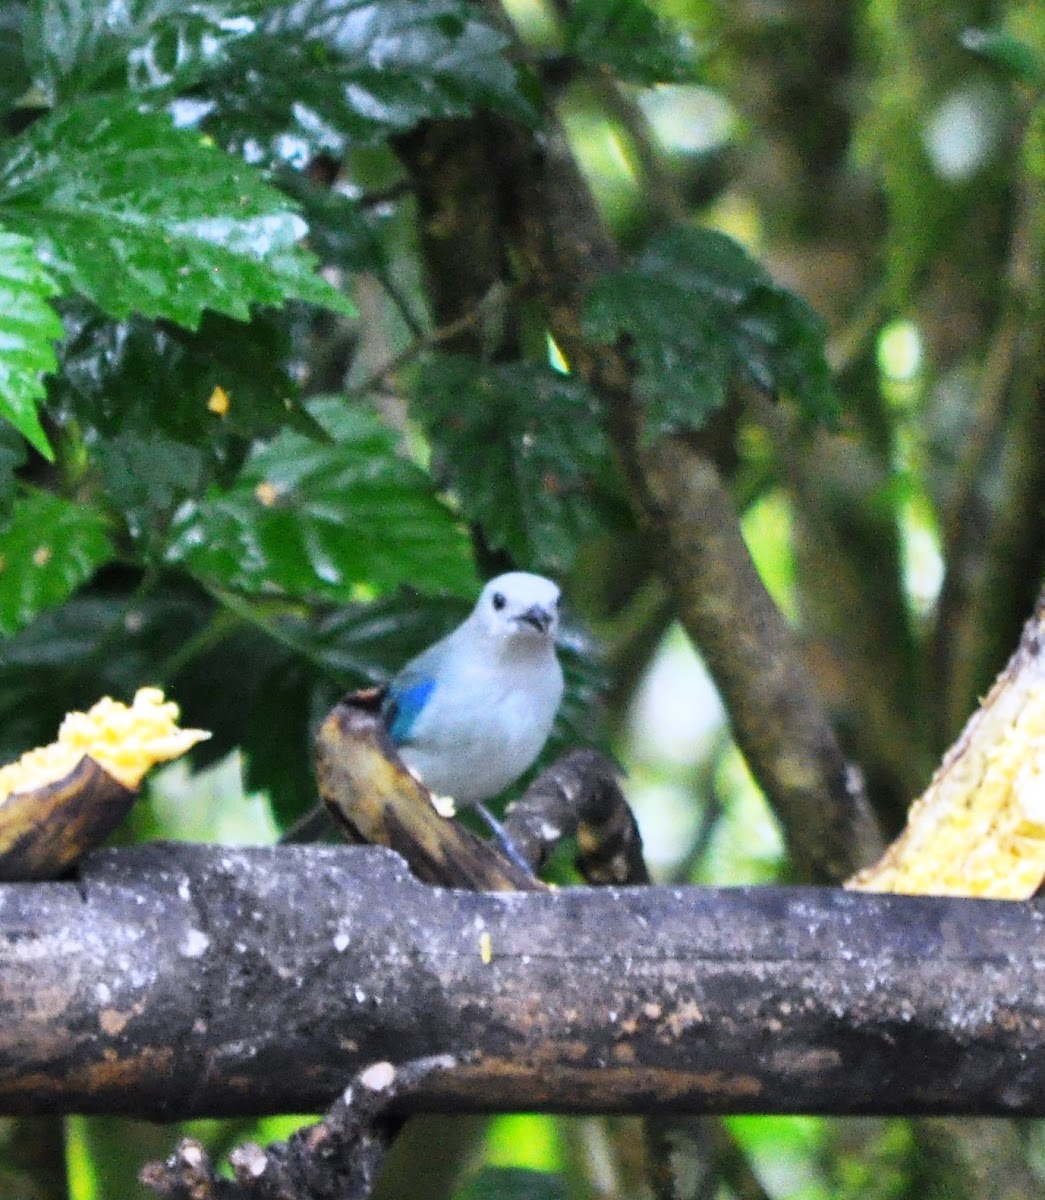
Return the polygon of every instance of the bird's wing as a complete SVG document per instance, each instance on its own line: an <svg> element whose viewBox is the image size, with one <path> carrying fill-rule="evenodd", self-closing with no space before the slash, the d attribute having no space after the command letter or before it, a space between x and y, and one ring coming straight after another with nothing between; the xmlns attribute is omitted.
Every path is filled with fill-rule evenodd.
<svg viewBox="0 0 1045 1200"><path fill-rule="evenodd" d="M391 739L396 745L403 745L409 741L412 729L436 685L435 679L425 679L401 690L390 690L385 702L384 711L385 719Z"/></svg>
<svg viewBox="0 0 1045 1200"><path fill-rule="evenodd" d="M392 741L397 745L406 744L410 739L416 723L435 689L443 654L443 643L436 643L408 663L391 681L383 706L383 715Z"/></svg>

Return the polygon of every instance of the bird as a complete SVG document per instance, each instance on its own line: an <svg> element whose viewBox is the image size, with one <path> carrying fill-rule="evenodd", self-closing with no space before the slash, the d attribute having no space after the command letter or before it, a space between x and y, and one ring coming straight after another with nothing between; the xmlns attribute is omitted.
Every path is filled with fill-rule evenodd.
<svg viewBox="0 0 1045 1200"><path fill-rule="evenodd" d="M382 707L386 727L403 763L437 797L451 797L455 804L475 810L514 861L523 866L501 826L483 804L509 787L533 764L547 741L564 693L564 677L555 649L561 594L555 582L536 574L516 571L497 576L484 586L472 611L461 625L408 662L391 680Z"/></svg>

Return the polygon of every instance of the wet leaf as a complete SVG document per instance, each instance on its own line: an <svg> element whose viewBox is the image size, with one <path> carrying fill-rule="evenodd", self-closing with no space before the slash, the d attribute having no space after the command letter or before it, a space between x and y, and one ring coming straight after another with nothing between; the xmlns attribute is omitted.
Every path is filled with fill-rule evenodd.
<svg viewBox="0 0 1045 1200"><path fill-rule="evenodd" d="M478 107L488 107L522 120L533 121L535 113L520 91L516 70L504 55L509 39L477 18L474 6L459 0L306 0L274 10L257 33L231 46L232 68L213 77L207 94L216 107L206 126L221 143L239 147L264 141L272 158L302 164L317 153L342 154L348 145L374 144L423 120L466 116Z"/></svg>
<svg viewBox="0 0 1045 1200"><path fill-rule="evenodd" d="M195 328L207 307L245 321L253 304L280 305L293 297L347 312L352 306L316 273L312 256L298 246L307 228L282 194L263 182L258 172L210 145L195 132L174 128L166 115L139 112L132 103L103 97L76 103L39 120L0 152L0 218L9 228L32 239L50 275L67 290L87 296L112 317L123 318L134 312Z"/></svg>
<svg viewBox="0 0 1045 1200"><path fill-rule="evenodd" d="M37 413L37 405L46 393L41 376L56 367L54 343L63 333L61 321L47 300L57 289L50 276L36 257L31 240L0 229L0 415L7 419L47 458L54 457Z"/></svg>
<svg viewBox="0 0 1045 1200"><path fill-rule="evenodd" d="M183 566L209 585L248 593L348 600L361 585L383 592L413 581L423 581L426 589L468 593L476 585L467 539L451 511L437 499L428 476L400 456L394 438L370 410L350 407L339 397L312 400L310 410L333 438L327 445L288 431L251 454L234 486L224 490L213 486L202 500L186 502L175 519L166 560Z"/></svg>
<svg viewBox="0 0 1045 1200"><path fill-rule="evenodd" d="M227 45L255 28L247 13L261 6L247 2L237 5L201 0L33 0L26 23L26 52L37 84L52 103L92 90L129 87L141 91L182 88L194 83L205 70L224 64Z"/></svg>

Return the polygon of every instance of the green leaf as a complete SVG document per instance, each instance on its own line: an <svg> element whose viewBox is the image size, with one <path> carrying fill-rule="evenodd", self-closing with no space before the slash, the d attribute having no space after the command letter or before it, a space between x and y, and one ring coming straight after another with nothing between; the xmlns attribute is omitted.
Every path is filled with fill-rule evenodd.
<svg viewBox="0 0 1045 1200"><path fill-rule="evenodd" d="M275 10L257 33L230 46L231 66L213 77L206 94L216 107L206 126L221 143L236 146L267 140L271 157L302 165L319 152L340 155L350 145L375 144L424 120L466 116L478 108L490 108L532 124L536 114L520 90L517 72L504 55L510 39L476 18L475 6L463 0L305 0Z"/></svg>
<svg viewBox="0 0 1045 1200"><path fill-rule="evenodd" d="M280 188L299 204L309 226L309 243L323 262L339 266L353 273L365 272L386 280L389 273L389 258L381 236L381 227L391 219L391 211L380 206L376 212L368 210L356 200L331 187L318 186L303 172L284 168L277 174Z"/></svg>
<svg viewBox="0 0 1045 1200"><path fill-rule="evenodd" d="M98 443L94 453L104 479L106 500L120 512L131 540L143 545L145 561L152 560L155 542L159 541L174 509L186 495L199 494L206 470L202 450L163 437L121 434Z"/></svg>
<svg viewBox="0 0 1045 1200"><path fill-rule="evenodd" d="M401 457L394 438L371 411L347 406L340 397L314 399L309 409L333 438L327 445L288 431L250 455L235 485L224 491L213 486L202 500L187 502L174 520L167 561L183 565L210 586L253 593L347 601L363 586L382 593L410 581L423 581L426 588L468 594L476 585L466 536L451 512L436 499L429 477Z"/></svg>
<svg viewBox="0 0 1045 1200"><path fill-rule="evenodd" d="M0 533L2 564L0 571L0 633L9 634L26 624L44 610L63 602L112 557L112 549L104 516L89 505L40 491L19 499Z"/></svg>
<svg viewBox="0 0 1045 1200"><path fill-rule="evenodd" d="M243 11L260 6L247 3L233 4L200 0L39 0L33 0L26 23L26 54L38 86L52 103L92 90L148 90L184 88L195 82L205 71L225 65L227 45L253 31L254 23Z"/></svg>
<svg viewBox="0 0 1045 1200"><path fill-rule="evenodd" d="M606 67L621 79L647 85L662 82L689 82L695 77L695 47L681 30L674 28L643 0L573 0L567 11L564 34L566 51L591 66Z"/></svg>
<svg viewBox="0 0 1045 1200"><path fill-rule="evenodd" d="M18 486L16 472L26 462L27 454L24 439L13 426L0 423L0 523L8 517L17 493Z"/></svg>
<svg viewBox="0 0 1045 1200"><path fill-rule="evenodd" d="M61 366L48 391L57 419L72 421L102 439L129 432L144 436L159 434L203 449L216 465L243 453L247 440L270 436L286 425L311 433L318 428L301 403L290 369L292 353L285 322L273 310L258 310L248 324L207 312L196 332L134 318L115 324L83 305L65 316L69 335L61 353ZM227 402L214 411L215 388L221 388Z"/></svg>
<svg viewBox="0 0 1045 1200"><path fill-rule="evenodd" d="M47 459L53 459L53 453L38 418L36 404L46 394L41 375L54 370L56 365L54 343L63 333L62 323L46 299L58 290L33 252L33 245L28 239L0 229L0 415L10 421Z"/></svg>
<svg viewBox="0 0 1045 1200"><path fill-rule="evenodd" d="M774 284L763 267L733 240L713 230L681 226L653 237L635 265L603 276L591 290L584 316L584 328L592 339L611 343L625 337L637 364L637 385L646 405L646 437L666 432L699 429L726 399L731 380L745 380L770 393L782 392L795 400L806 420L832 422L838 411L824 352L825 330L822 321L802 299Z"/></svg>
<svg viewBox="0 0 1045 1200"><path fill-rule="evenodd" d="M245 321L253 304L280 305L293 297L349 313L351 305L316 273L312 256L298 247L307 227L281 194L263 182L258 172L208 144L197 133L173 127L165 115L139 112L127 103L107 97L79 103L43 118L7 145L0 159L0 220L32 240L49 271L67 290L84 294L114 318L136 312L196 328L206 307Z"/></svg>
<svg viewBox="0 0 1045 1200"><path fill-rule="evenodd" d="M0 639L0 762L15 757L28 747L50 742L65 711L88 707L105 694L127 701L145 683L163 683L171 695L181 700L180 690L167 675L166 664L196 640L213 612L212 601L167 579L162 590L146 597L131 593L139 579L133 574L124 592L111 587L96 591L88 584L62 605L47 610L13 636ZM186 724L198 723L185 707Z"/></svg>
<svg viewBox="0 0 1045 1200"><path fill-rule="evenodd" d="M595 401L582 381L545 369L523 364L489 366L462 356L436 355L422 367L411 410L436 447L435 463L440 477L451 487L468 519L479 524L491 549L506 550L516 562L558 574L566 570L575 557L578 541L604 527L608 522L610 455Z"/></svg>
<svg viewBox="0 0 1045 1200"><path fill-rule="evenodd" d="M27 91L31 82L23 48L26 12L25 4L16 1L0 4L0 109L6 110L10 104Z"/></svg>

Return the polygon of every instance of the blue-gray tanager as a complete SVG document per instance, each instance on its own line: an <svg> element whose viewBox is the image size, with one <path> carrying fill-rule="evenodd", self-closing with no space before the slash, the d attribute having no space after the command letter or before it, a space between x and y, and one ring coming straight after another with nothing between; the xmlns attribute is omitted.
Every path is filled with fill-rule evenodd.
<svg viewBox="0 0 1045 1200"><path fill-rule="evenodd" d="M563 674L555 653L560 590L552 581L534 574L513 571L487 582L472 613L458 628L411 660L392 680L384 704L385 721L403 762L433 793L475 808L504 842L503 833L482 806L482 802L502 792L530 767L546 742L563 695Z"/></svg>

